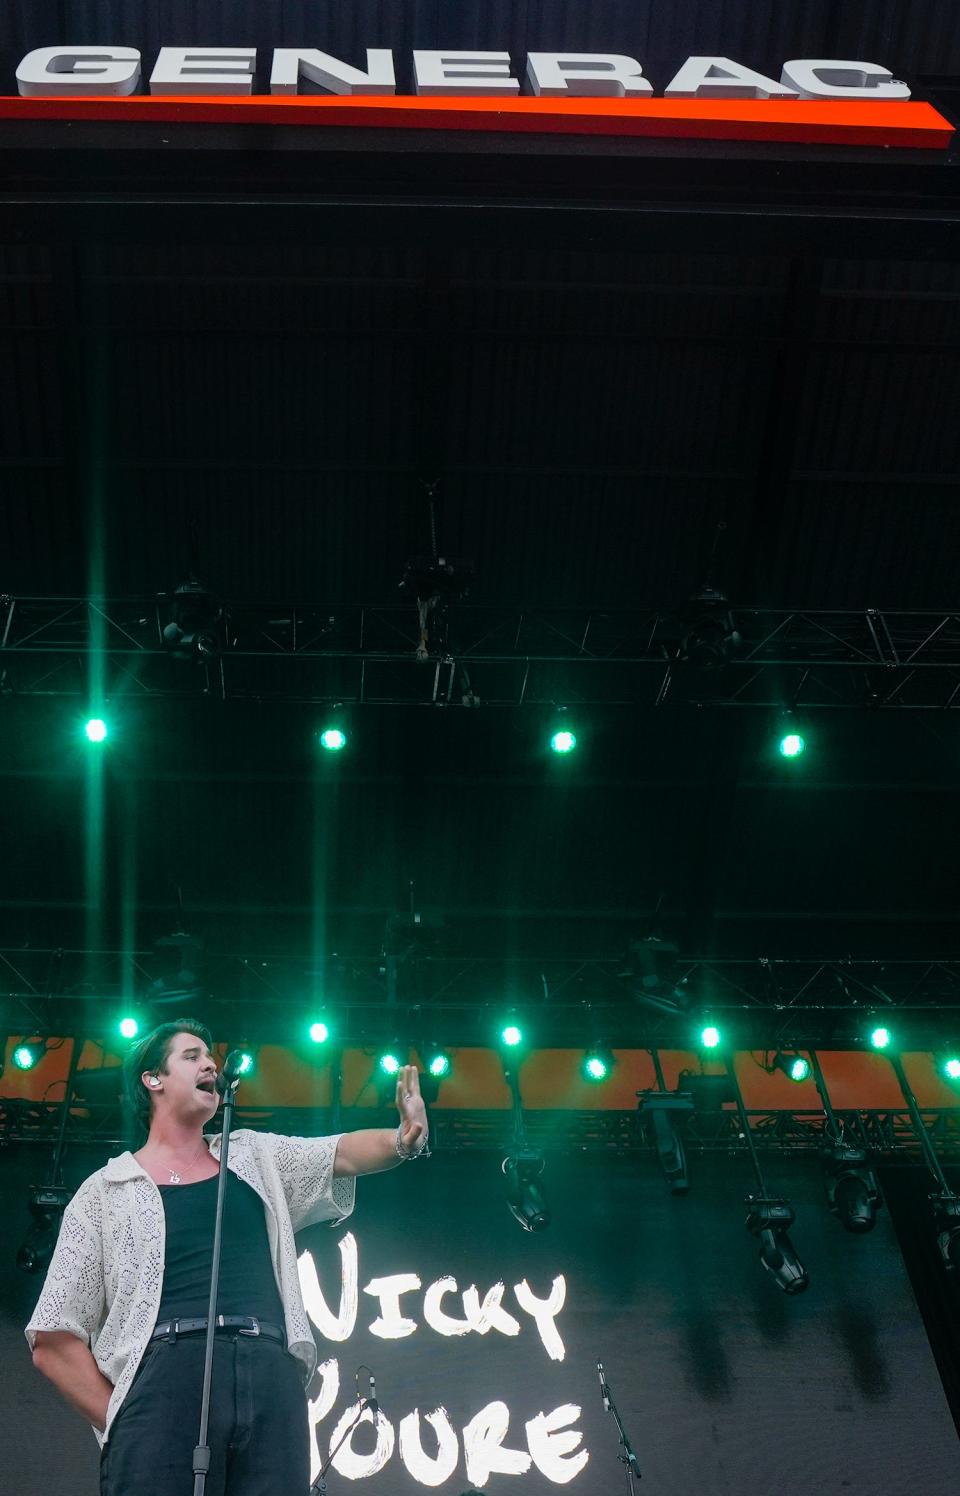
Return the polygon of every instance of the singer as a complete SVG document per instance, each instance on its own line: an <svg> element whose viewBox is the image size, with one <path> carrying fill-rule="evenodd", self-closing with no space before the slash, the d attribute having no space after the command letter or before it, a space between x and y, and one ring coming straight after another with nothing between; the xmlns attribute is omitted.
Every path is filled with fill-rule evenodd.
<svg viewBox="0 0 960 1496"><path fill-rule="evenodd" d="M125 1087L144 1140L138 1151L121 1153L82 1183L67 1208L44 1285L26 1333L35 1364L74 1409L91 1422L101 1447L100 1496L184 1496L190 1489L200 1406L220 1139L202 1132L218 1110L217 1069L207 1028L192 1019L178 1019L154 1029L129 1053L124 1066ZM306 1386L314 1370L317 1352L300 1291L294 1232L314 1222L341 1222L353 1210L355 1179L429 1154L427 1120L415 1065L399 1072L396 1095L400 1126L305 1139L240 1129L232 1134L227 1176L209 1433L211 1459L206 1496L304 1496L310 1486Z"/></svg>

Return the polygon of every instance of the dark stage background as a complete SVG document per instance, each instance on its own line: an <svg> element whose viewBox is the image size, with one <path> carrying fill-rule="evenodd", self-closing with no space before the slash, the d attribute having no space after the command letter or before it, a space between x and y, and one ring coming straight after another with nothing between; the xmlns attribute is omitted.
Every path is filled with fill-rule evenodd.
<svg viewBox="0 0 960 1496"><path fill-rule="evenodd" d="M957 1490L957 1438L888 1214L865 1240L847 1237L824 1209L815 1164L801 1160L777 1160L775 1179L793 1199L799 1219L793 1238L812 1276L808 1294L790 1302L765 1278L742 1224L747 1177L743 1159L694 1160L693 1192L686 1200L671 1199L650 1159L552 1159L547 1169L554 1224L542 1237L524 1237L504 1208L498 1156L436 1157L427 1165L360 1182L356 1214L340 1233L314 1227L300 1241L314 1256L321 1290L332 1313L340 1308L340 1240L348 1229L358 1242L360 1301L355 1330L343 1343L320 1348L339 1363L341 1394L318 1428L322 1448L352 1398L355 1368L363 1361L375 1370L382 1407L398 1434L403 1416L419 1408L425 1453L437 1453L425 1416L442 1404L457 1434L486 1404L501 1399L511 1411L506 1446L523 1451L526 1420L572 1403L590 1461L568 1485L581 1496L602 1496L621 1487L615 1428L602 1412L594 1362L601 1356L640 1459L646 1494L754 1492L761 1496L844 1496L849 1491L881 1496L947 1496ZM8 1153L0 1173L6 1234L1 1273L3 1490L21 1496L52 1490L84 1496L97 1490L94 1439L31 1369L21 1332L40 1284L16 1274L12 1258L25 1220L24 1187L38 1172L38 1153ZM423 1295L429 1284L447 1275L483 1294L499 1279L507 1285L503 1305L520 1321L520 1334L443 1338L424 1322ZM417 1273L423 1288L403 1296L400 1310L418 1325L404 1340L380 1340L368 1331L380 1304L363 1290L372 1278ZM562 1272L567 1299L555 1322L564 1346L564 1360L550 1360L530 1315L518 1309L512 1286L524 1279L540 1298ZM360 1483L373 1496L402 1496L425 1489L400 1462L399 1441L382 1473ZM524 1475L492 1474L484 1490L540 1496L555 1486L534 1467ZM440 1488L455 1496L467 1486L461 1444L457 1470ZM76 1151L69 1163L72 1184L99 1162ZM333 1472L330 1496L357 1483ZM374 1445L369 1428L354 1444L359 1456ZM459 1318L460 1300L452 1293L442 1307Z"/></svg>

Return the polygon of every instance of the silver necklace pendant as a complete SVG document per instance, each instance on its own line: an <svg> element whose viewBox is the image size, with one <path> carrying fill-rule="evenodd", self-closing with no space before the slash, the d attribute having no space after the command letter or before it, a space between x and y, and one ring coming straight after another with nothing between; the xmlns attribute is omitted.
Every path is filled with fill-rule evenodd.
<svg viewBox="0 0 960 1496"><path fill-rule="evenodd" d="M170 1170L170 1184L181 1184L181 1176L173 1170Z"/></svg>

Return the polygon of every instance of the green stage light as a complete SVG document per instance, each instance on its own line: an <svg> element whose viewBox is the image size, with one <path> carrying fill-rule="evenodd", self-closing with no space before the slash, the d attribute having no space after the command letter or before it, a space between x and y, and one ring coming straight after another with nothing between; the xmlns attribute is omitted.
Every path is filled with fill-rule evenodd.
<svg viewBox="0 0 960 1496"><path fill-rule="evenodd" d="M439 1079L446 1077L449 1073L451 1068L451 1063L449 1057L445 1054L437 1052L431 1057L428 1063L428 1068L429 1074Z"/></svg>
<svg viewBox="0 0 960 1496"><path fill-rule="evenodd" d="M707 1025L701 1030L700 1041L703 1048L710 1049L714 1049L720 1046L721 1040L721 1034L719 1029L714 1025Z"/></svg>
<svg viewBox="0 0 960 1496"><path fill-rule="evenodd" d="M87 738L90 742L98 744L104 742L108 735L108 727L106 722L100 718L92 718L86 722L84 731Z"/></svg>
<svg viewBox="0 0 960 1496"><path fill-rule="evenodd" d="M960 1081L960 1058L956 1055L949 1055L943 1059L941 1067L946 1078L952 1081Z"/></svg>
<svg viewBox="0 0 960 1496"><path fill-rule="evenodd" d="M401 1067L401 1061L397 1053L392 1050L386 1050L379 1055L378 1062L379 1067L384 1075L393 1077L397 1075Z"/></svg>
<svg viewBox="0 0 960 1496"><path fill-rule="evenodd" d="M787 733L780 739L779 748L781 755L787 758L794 758L803 754L806 745L803 736L797 733Z"/></svg>
<svg viewBox="0 0 960 1496"><path fill-rule="evenodd" d="M575 733L568 729L563 729L552 734L550 741L550 746L553 752L560 755L568 754L576 748L577 740Z"/></svg>
<svg viewBox="0 0 960 1496"><path fill-rule="evenodd" d="M46 1044L42 1041L23 1041L14 1048L12 1059L15 1066L24 1071L32 1070L46 1052Z"/></svg>
<svg viewBox="0 0 960 1496"><path fill-rule="evenodd" d="M310 1040L316 1044L323 1044L330 1038L330 1030L328 1024L322 1020L316 1020L310 1024L308 1032Z"/></svg>
<svg viewBox="0 0 960 1496"><path fill-rule="evenodd" d="M608 1050L592 1049L585 1054L582 1064L582 1073L587 1080L595 1083L599 1083L609 1078L614 1066L614 1057Z"/></svg>
<svg viewBox="0 0 960 1496"><path fill-rule="evenodd" d="M811 1067L809 1061L803 1056L798 1054L781 1052L776 1055L773 1063L774 1067L779 1069L791 1080L795 1082L805 1081L810 1075Z"/></svg>
<svg viewBox="0 0 960 1496"><path fill-rule="evenodd" d="M873 1048L879 1051L887 1049L890 1045L892 1036L889 1030L883 1026L879 1026L872 1031L870 1035L870 1042Z"/></svg>
<svg viewBox="0 0 960 1496"><path fill-rule="evenodd" d="M323 748L329 751L339 751L346 747L347 739L346 733L338 727L328 727L320 733L319 739Z"/></svg>
<svg viewBox="0 0 960 1496"><path fill-rule="evenodd" d="M500 1036L503 1044L509 1048L515 1048L521 1044L523 1039L523 1034L521 1029L515 1024L506 1024L502 1029Z"/></svg>
<svg viewBox="0 0 960 1496"><path fill-rule="evenodd" d="M249 1051L243 1051L239 1067L239 1075L250 1075L253 1071L255 1067L255 1062L254 1055Z"/></svg>
<svg viewBox="0 0 960 1496"><path fill-rule="evenodd" d="M124 1039L131 1040L138 1036L140 1029L140 1025L135 1016L127 1015L120 1019L118 1026L119 1032Z"/></svg>

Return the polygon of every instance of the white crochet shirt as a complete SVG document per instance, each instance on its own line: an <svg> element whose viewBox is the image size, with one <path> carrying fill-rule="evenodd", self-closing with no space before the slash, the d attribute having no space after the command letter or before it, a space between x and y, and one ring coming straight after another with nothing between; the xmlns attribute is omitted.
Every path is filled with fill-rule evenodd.
<svg viewBox="0 0 960 1496"><path fill-rule="evenodd" d="M160 1191L130 1152L124 1152L85 1180L66 1208L58 1240L37 1306L25 1332L32 1351L37 1331L68 1331L89 1344L100 1371L114 1385L103 1435L94 1429L101 1446L129 1389L157 1319L161 1299L165 1252L165 1215ZM300 1287L294 1231L324 1220L336 1225L354 1210L355 1178L332 1176L339 1135L313 1138L285 1136L242 1129L232 1133L228 1168L262 1197L275 1275L284 1309L288 1349L303 1362L305 1384L313 1373L317 1354ZM212 1155L219 1156L220 1136L208 1140Z"/></svg>

